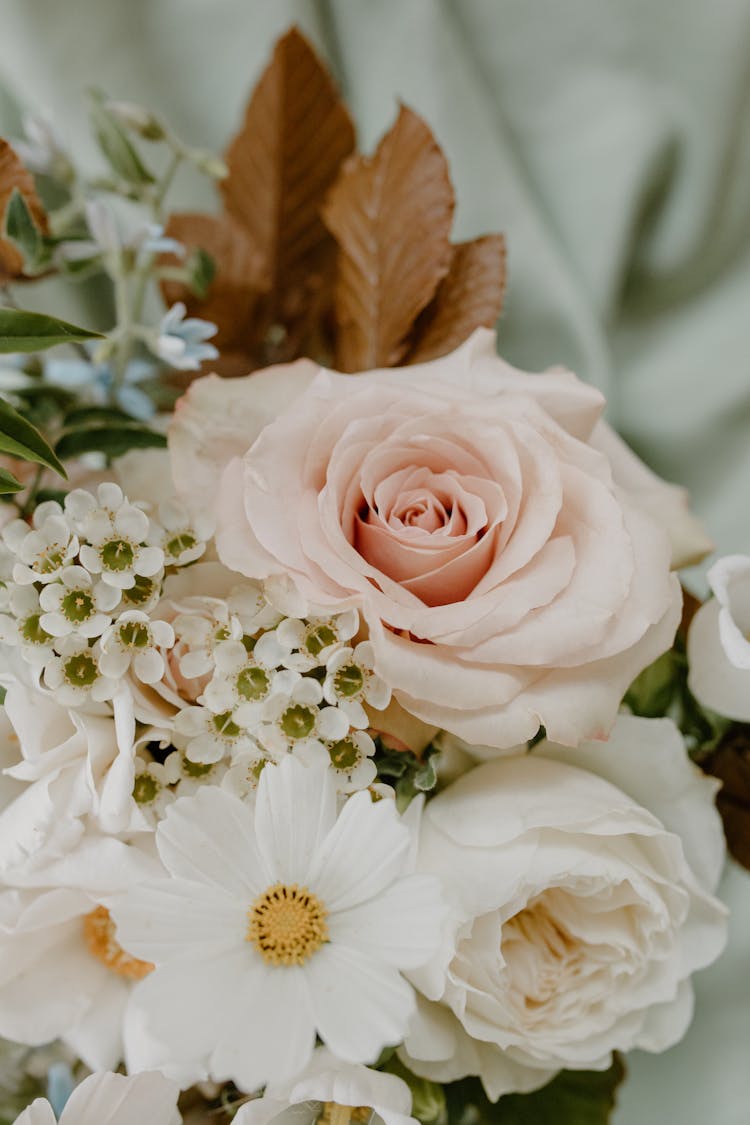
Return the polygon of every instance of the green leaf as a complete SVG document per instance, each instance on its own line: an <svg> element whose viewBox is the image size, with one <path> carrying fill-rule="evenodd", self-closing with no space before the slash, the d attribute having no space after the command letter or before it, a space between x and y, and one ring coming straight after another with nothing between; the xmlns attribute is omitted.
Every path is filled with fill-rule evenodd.
<svg viewBox="0 0 750 1125"><path fill-rule="evenodd" d="M678 690L681 667L678 655L670 649L640 673L627 692L624 701L636 715L649 718L661 717L666 714Z"/></svg>
<svg viewBox="0 0 750 1125"><path fill-rule="evenodd" d="M205 299L216 274L216 266L213 258L203 249L196 247L191 253L186 264L186 268L189 278L188 284L193 295L199 299Z"/></svg>
<svg viewBox="0 0 750 1125"><path fill-rule="evenodd" d="M65 428L76 428L86 425L103 425L109 423L122 424L132 424L133 420L126 412L114 407L85 406L74 408L67 413L64 420Z"/></svg>
<svg viewBox="0 0 750 1125"><path fill-rule="evenodd" d="M48 262L50 257L43 235L36 223L24 197L18 189L14 188L5 212L4 229L5 236L17 246L23 256L27 272L36 272Z"/></svg>
<svg viewBox="0 0 750 1125"><path fill-rule="evenodd" d="M6 308L0 308L0 353L34 352L44 350L59 344L79 342L102 338L101 334L84 329L45 314Z"/></svg>
<svg viewBox="0 0 750 1125"><path fill-rule="evenodd" d="M4 469L0 468L0 495L5 495L18 492L22 490L24 486L16 477Z"/></svg>
<svg viewBox="0 0 750 1125"><path fill-rule="evenodd" d="M64 468L47 442L37 429L4 400L0 398L0 452L46 466L66 478Z"/></svg>
<svg viewBox="0 0 750 1125"><path fill-rule="evenodd" d="M95 137L103 154L116 174L127 182L140 185L155 183L154 177L145 166L123 127L116 117L106 107L103 96L99 91L92 91L91 121Z"/></svg>
<svg viewBox="0 0 750 1125"><path fill-rule="evenodd" d="M136 424L113 424L109 425L93 426L77 426L66 431L58 441L55 448L57 454L62 458L76 457L85 453L100 452L111 458L117 458L132 449L157 448L165 448L167 444L166 436Z"/></svg>
<svg viewBox="0 0 750 1125"><path fill-rule="evenodd" d="M625 1077L625 1067L620 1057L615 1055L612 1065L607 1071L563 1071L541 1089L532 1093L507 1095L494 1104L489 1102L479 1081L472 1078L445 1086L449 1125L608 1125L616 1102L616 1090Z"/></svg>

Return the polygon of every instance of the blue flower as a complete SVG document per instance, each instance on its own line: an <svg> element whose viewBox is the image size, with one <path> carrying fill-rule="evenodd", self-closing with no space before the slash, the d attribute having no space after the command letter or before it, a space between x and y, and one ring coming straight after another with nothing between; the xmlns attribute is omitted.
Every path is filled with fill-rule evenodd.
<svg viewBox="0 0 750 1125"><path fill-rule="evenodd" d="M184 302L177 302L166 313L159 326L157 339L152 345L153 352L171 366L181 370L198 370L204 361L217 358L219 354L215 346L204 342L216 333L217 327L210 322L196 318L185 318L186 308Z"/></svg>

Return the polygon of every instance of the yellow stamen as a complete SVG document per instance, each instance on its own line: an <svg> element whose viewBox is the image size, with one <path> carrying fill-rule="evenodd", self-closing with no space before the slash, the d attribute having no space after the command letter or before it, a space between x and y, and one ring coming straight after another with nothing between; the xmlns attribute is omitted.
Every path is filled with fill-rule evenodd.
<svg viewBox="0 0 750 1125"><path fill-rule="evenodd" d="M303 965L329 938L326 922L327 911L319 899L306 888L296 885L277 884L264 891L249 910L246 940L253 943L267 962L277 966Z"/></svg>
<svg viewBox="0 0 750 1125"><path fill-rule="evenodd" d="M107 908L98 906L83 918L84 937L90 953L115 974L133 980L141 980L153 970L154 964L140 960L126 953L115 938L116 928Z"/></svg>
<svg viewBox="0 0 750 1125"><path fill-rule="evenodd" d="M326 1102L323 1106L315 1125L366 1125L373 1115L373 1110L369 1107L357 1107L341 1105L331 1102Z"/></svg>

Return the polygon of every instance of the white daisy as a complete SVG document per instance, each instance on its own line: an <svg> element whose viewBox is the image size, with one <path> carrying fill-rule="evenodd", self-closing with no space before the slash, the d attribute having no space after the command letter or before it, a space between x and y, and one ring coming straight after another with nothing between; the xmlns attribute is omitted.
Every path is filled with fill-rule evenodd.
<svg viewBox="0 0 750 1125"><path fill-rule="evenodd" d="M363 705L365 701L378 710L383 710L388 706L391 696L390 688L374 673L374 649L369 641L358 643L357 648L344 647L333 653L326 663L326 677L323 688L324 696L329 703L338 705L348 716L352 726L363 729L369 725L369 719Z"/></svg>
<svg viewBox="0 0 750 1125"><path fill-rule="evenodd" d="M337 815L337 790L328 770L307 768L291 757L262 770L255 802L243 802L223 788L211 786L172 805L156 832L157 849L171 878L152 880L131 888L112 905L120 939L134 955L157 966L133 996L135 1049L142 1065L148 1066L146 1042L168 1052L171 1065L222 1081L230 1077L245 1091L294 1076L309 1062L317 1035L341 1060L372 1064L385 1046L400 1043L415 1007L414 991L400 973L423 964L439 944L444 911L437 881L408 874L412 836L391 801L372 802L367 792L352 796Z"/></svg>
<svg viewBox="0 0 750 1125"><path fill-rule="evenodd" d="M100 581L95 583L87 570L80 566L67 566L60 572L59 581L46 585L40 595L40 603L43 613L39 623L45 631L55 637L62 637L74 633L87 638L97 637L110 625L113 613L121 599L120 591Z"/></svg>
<svg viewBox="0 0 750 1125"><path fill-rule="evenodd" d="M152 966L132 956L123 949L111 917L102 904L104 888L110 895L159 871L155 861L140 850L107 837L86 836L74 850L52 859L43 873L50 887L0 890L0 1036L32 1046L62 1039L93 1069L117 1067L123 1053L123 1022L134 984L149 973ZM76 888L68 885L78 879L88 885Z"/></svg>
<svg viewBox="0 0 750 1125"><path fill-rule="evenodd" d="M181 1119L176 1105L180 1087L158 1072L147 1072L129 1076L103 1071L89 1075L72 1092L59 1119L61 1125L141 1125L145 1120L151 1125L173 1125ZM14 1125L57 1125L55 1113L49 1101L39 1097L16 1120Z"/></svg>
<svg viewBox="0 0 750 1125"><path fill-rule="evenodd" d="M106 629L101 638L101 653L99 659L99 667L103 674L114 679L122 678L131 668L136 678L146 684L156 683L163 677L165 670L165 660L160 649L170 649L176 640L171 624L161 620L151 620L143 611L129 610L120 615L116 622Z"/></svg>
<svg viewBox="0 0 750 1125"><path fill-rule="evenodd" d="M211 520L203 516L193 520L190 515L186 506L176 499L169 499L160 504L158 510L158 518L151 520L148 535L148 544L162 549L167 566L184 566L197 560L205 553L207 541L211 536Z"/></svg>
<svg viewBox="0 0 750 1125"><path fill-rule="evenodd" d="M261 1098L254 1099L241 1106L234 1119L235 1125L287 1125L293 1121L297 1125L354 1125L418 1125L411 1115L412 1097L408 1084L395 1075L343 1062L321 1046L315 1051L308 1066L290 1082L269 1084Z"/></svg>

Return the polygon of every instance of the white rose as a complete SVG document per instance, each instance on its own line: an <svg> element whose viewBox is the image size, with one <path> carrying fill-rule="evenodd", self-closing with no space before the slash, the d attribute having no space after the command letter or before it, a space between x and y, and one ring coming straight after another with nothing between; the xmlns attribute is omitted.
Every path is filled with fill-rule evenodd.
<svg viewBox="0 0 750 1125"><path fill-rule="evenodd" d="M559 1069L605 1069L614 1050L663 1050L681 1038L691 1020L693 999L690 975L716 959L725 944L725 909L713 895L723 859L723 838L713 799L717 783L702 776L687 758L681 736L671 721L620 716L608 743L586 744L575 750L542 743L531 752L483 764L463 776L426 806L420 832L418 870L440 874L453 913L441 952L412 978L424 997L405 1043L404 1061L420 1075L442 1081L479 1073L490 1098L543 1085Z"/></svg>
<svg viewBox="0 0 750 1125"><path fill-rule="evenodd" d="M708 571L708 580L715 597L704 604L695 614L688 634L689 688L700 703L734 720L745 722L750 721L750 590L750 556L733 555L722 558Z"/></svg>

